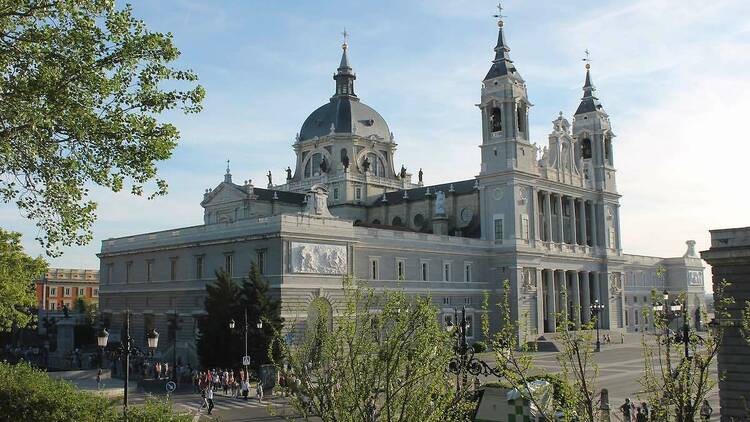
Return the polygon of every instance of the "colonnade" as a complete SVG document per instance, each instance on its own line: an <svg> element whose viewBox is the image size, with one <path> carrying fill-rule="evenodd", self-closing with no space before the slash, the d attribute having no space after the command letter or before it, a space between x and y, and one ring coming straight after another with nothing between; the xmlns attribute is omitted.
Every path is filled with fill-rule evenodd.
<svg viewBox="0 0 750 422"><path fill-rule="evenodd" d="M548 242L565 243L573 245L590 246L600 246L604 244L604 233L600 233L599 225L597 219L601 218L597 212L597 204L592 201L552 192L534 189L534 202L535 210L534 215L535 239Z"/></svg>
<svg viewBox="0 0 750 422"><path fill-rule="evenodd" d="M578 329L591 321L591 306L597 299L606 306L599 318L601 328L608 328L610 319L608 276L607 272L546 269L537 269L537 277L540 287L537 291L537 317L539 332L556 332L558 323L558 315L567 319L573 324L573 328Z"/></svg>

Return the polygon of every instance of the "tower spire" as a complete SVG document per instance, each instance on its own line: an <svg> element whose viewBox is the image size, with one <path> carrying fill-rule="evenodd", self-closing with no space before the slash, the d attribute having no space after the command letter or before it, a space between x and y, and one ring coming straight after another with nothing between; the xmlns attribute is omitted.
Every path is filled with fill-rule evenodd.
<svg viewBox="0 0 750 422"><path fill-rule="evenodd" d="M337 72L333 77L336 82L336 92L334 97L341 96L348 96L356 98L353 87L356 76L349 62L347 51L348 51L348 38L349 34L345 28L342 34L344 40L341 46L342 50L342 57Z"/></svg>
<svg viewBox="0 0 750 422"><path fill-rule="evenodd" d="M502 14L503 8L501 3L497 4L498 13L493 15L493 17L497 18L498 34L497 44L494 49L495 53L492 66L484 80L486 80L502 76L511 76L518 79L522 82L523 80L514 65L509 55L510 49L507 44L504 33L504 19L506 16Z"/></svg>
<svg viewBox="0 0 750 422"><path fill-rule="evenodd" d="M583 89L584 93L579 106L575 114L582 114L598 110L602 108L602 106L594 93L597 90L591 81L590 69L591 69L590 61L591 62L589 50L585 49L585 58L582 59L585 63L586 74Z"/></svg>

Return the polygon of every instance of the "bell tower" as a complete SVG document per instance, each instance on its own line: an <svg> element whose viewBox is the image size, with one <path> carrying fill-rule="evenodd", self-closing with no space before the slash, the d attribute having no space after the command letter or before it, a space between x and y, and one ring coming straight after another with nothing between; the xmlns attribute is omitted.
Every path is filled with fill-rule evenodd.
<svg viewBox="0 0 750 422"><path fill-rule="evenodd" d="M535 160L535 152L529 141L528 111L532 105L528 99L525 82L516 68L509 55L510 49L505 40L503 15L498 13L498 37L492 64L482 83L480 108L482 117L482 143L481 147L482 161L480 175L484 176L509 170L522 169L533 171ZM497 7L502 13L502 6Z"/></svg>

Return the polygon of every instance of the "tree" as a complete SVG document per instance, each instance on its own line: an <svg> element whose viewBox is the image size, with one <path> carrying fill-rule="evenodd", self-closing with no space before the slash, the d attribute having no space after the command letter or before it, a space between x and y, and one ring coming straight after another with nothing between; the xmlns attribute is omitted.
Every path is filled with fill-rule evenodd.
<svg viewBox="0 0 750 422"><path fill-rule="evenodd" d="M268 285L253 261L247 278L238 283L226 272L216 272L217 279L213 284L207 285L207 297L205 301L206 316L199 321L200 335L198 339L198 352L203 367L237 367L241 362L241 357L245 355L245 311L247 311L248 331L248 354L251 358L252 366L257 369L259 365L271 362L268 351L275 333L281 330L283 321L280 315L280 301L271 296ZM235 327L232 331L228 325L232 319L235 323ZM257 324L259 320L263 322L262 330L258 330ZM279 350L277 346L274 354L278 358Z"/></svg>
<svg viewBox="0 0 750 422"><path fill-rule="evenodd" d="M6 231L0 228L0 331L9 331L15 326L23 328L33 321L33 314L32 310L37 304L34 280L47 271L47 264L41 257L33 258L25 254L22 246L20 233Z"/></svg>
<svg viewBox="0 0 750 422"><path fill-rule="evenodd" d="M324 421L432 421L465 420L466 415L456 411L464 401L456 397L456 391L447 369L452 352L452 341L439 322L438 314L429 297L410 297L398 290L377 291L355 283L347 278L343 284L343 299L335 314L318 302L319 309L313 311L315 318L306 322L312 326L307 329L304 337L290 343L279 334L275 342L282 348L282 361L276 361L286 380L296 392L291 399L292 406L306 417L312 413Z"/></svg>
<svg viewBox="0 0 750 422"><path fill-rule="evenodd" d="M255 262L251 262L250 270L247 279L243 279L241 289L240 312L236 316L235 321L240 324L244 323L244 316L243 312L246 308L247 312L249 329L256 334L251 337L252 341L248 343L248 355L251 356L252 366L256 368L262 364L268 364L280 357L280 348L274 344L269 357L269 346L273 344L274 333L282 331L283 319L280 314L281 306L280 300L271 295L268 284L263 278ZM258 330L257 325L258 320L263 322L262 329Z"/></svg>
<svg viewBox="0 0 750 422"><path fill-rule="evenodd" d="M88 199L89 187L96 185L118 192L127 184L133 194L142 195L146 184L155 180L151 197L167 193L167 183L157 177L156 163L169 158L179 138L177 127L156 119L161 113L177 108L188 114L200 111L204 92L202 86L191 86L198 79L194 72L169 66L181 54L173 43L172 35L149 31L144 22L135 19L129 6L118 9L114 0L29 0L2 3L0 11L0 201L14 203L25 216L35 222L41 232L37 239L51 255L59 254L59 245L84 244L92 239L91 226L96 217L96 204Z"/></svg>
<svg viewBox="0 0 750 422"><path fill-rule="evenodd" d="M239 286L226 271L216 272L216 278L215 282L206 286L207 296L204 302L206 316L198 320L198 325L200 333L198 337L197 348L201 363L204 367L233 367L236 362L239 348L238 341L232 341L234 336L229 330L228 323L239 313L241 291Z"/></svg>

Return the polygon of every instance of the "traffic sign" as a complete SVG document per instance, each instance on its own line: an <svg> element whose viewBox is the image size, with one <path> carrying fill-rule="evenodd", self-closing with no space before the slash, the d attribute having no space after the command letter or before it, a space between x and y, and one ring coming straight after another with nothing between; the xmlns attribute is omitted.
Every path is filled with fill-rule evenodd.
<svg viewBox="0 0 750 422"><path fill-rule="evenodd" d="M251 361L251 360L250 356L243 356L242 361L243 366L245 366L250 365Z"/></svg>
<svg viewBox="0 0 750 422"><path fill-rule="evenodd" d="M173 381L169 381L165 386L167 392L171 393L172 392L176 389L176 385Z"/></svg>

